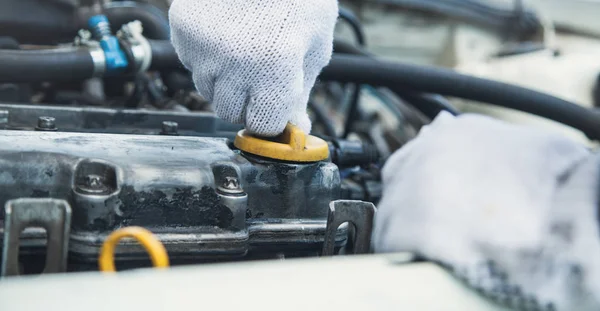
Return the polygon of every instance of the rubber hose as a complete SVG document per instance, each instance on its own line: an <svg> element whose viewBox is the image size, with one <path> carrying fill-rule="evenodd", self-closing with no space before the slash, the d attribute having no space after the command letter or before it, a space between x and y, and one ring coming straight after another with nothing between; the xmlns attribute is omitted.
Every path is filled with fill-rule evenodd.
<svg viewBox="0 0 600 311"><path fill-rule="evenodd" d="M462 98L491 104L530 113L571 126L583 132L591 139L600 139L600 114L591 110L552 96L517 86L495 81L464 75L448 69L381 61L362 56L334 55L329 65L323 69L319 79L351 83L359 83L392 88L400 86L404 88ZM86 49L56 49L52 50L20 51L16 50L0 50L0 82L26 82L68 80L82 80L92 77L94 69L92 58ZM153 55L152 68L181 66L174 49L168 41L151 41Z"/></svg>
<svg viewBox="0 0 600 311"><path fill-rule="evenodd" d="M362 88L360 84L351 85L353 89L350 98L350 106L347 113L342 136L343 138L347 138L353 130L353 124L356 119L360 117L359 104L360 97Z"/></svg>
<svg viewBox="0 0 600 311"><path fill-rule="evenodd" d="M352 126L354 121L359 115L359 104L362 88L360 84L356 84L352 86L353 88L352 93L350 97L350 104L346 118L342 135L345 138L350 134L353 129ZM357 48L350 44L344 42L338 41L334 41L334 52L361 55L367 55L367 52L363 52L364 50Z"/></svg>
<svg viewBox="0 0 600 311"><path fill-rule="evenodd" d="M326 109L314 103L313 101L309 101L307 105L313 112L315 116L316 121L322 124L325 135L329 137L337 137L335 129L329 117L328 117Z"/></svg>
<svg viewBox="0 0 600 311"><path fill-rule="evenodd" d="M349 54L358 55L372 57L376 56L360 47L356 47L356 46L347 42L338 40L334 40L333 47L334 54L335 53Z"/></svg>
<svg viewBox="0 0 600 311"><path fill-rule="evenodd" d="M523 36L530 36L536 33L542 27L539 17L531 10L524 8L521 10L511 7L506 8L496 7L491 4L477 0L448 0L444 1L434 0L375 0L375 3L395 6L408 9L435 13L472 22L484 26L503 32L511 29L515 29Z"/></svg>
<svg viewBox="0 0 600 311"><path fill-rule="evenodd" d="M177 55L174 48L170 42L166 40L148 40L151 48L152 54L152 61L150 69L155 70L163 70L184 69L183 65L181 64Z"/></svg>
<svg viewBox="0 0 600 311"><path fill-rule="evenodd" d="M438 94L425 94L397 87L390 87L389 89L393 91L400 98L408 103L426 116L431 119L435 118L441 111L445 111L455 116L459 115L460 111L454 107L442 96Z"/></svg>
<svg viewBox="0 0 600 311"><path fill-rule="evenodd" d="M319 77L322 80L333 80L339 82L368 84L374 86L388 87L392 90L400 88L408 90L444 95L467 99L526 112L564 124L580 130L592 139L600 140L600 114L575 104L544 93L509 84L461 74L452 70L434 67L383 61L361 56L334 54L328 66L324 68ZM164 67L181 66L173 47L167 42L152 41L153 59L152 67Z"/></svg>
<svg viewBox="0 0 600 311"><path fill-rule="evenodd" d="M20 44L55 44L60 42L64 42L63 38L68 38L72 41L78 30L73 28L75 13L73 8L66 7L62 4L46 0L0 0L0 36L7 36L15 38Z"/></svg>
<svg viewBox="0 0 600 311"><path fill-rule="evenodd" d="M361 23L352 11L346 8L339 6L339 17L343 20L347 22L352 29L355 37L359 45L364 47L366 44L365 35Z"/></svg>
<svg viewBox="0 0 600 311"><path fill-rule="evenodd" d="M92 57L87 49L67 48L63 49L39 50L0 50L0 82L10 82L14 83L25 82L60 81L74 81L87 79L93 76L94 68Z"/></svg>
<svg viewBox="0 0 600 311"><path fill-rule="evenodd" d="M93 60L88 50L84 48L61 48L59 49L31 50L0 50L0 83L9 82L14 83L23 82L27 83L49 81L73 81L89 79L94 75L94 67ZM179 61L174 49L170 42L165 40L149 40L153 54L151 68L154 69L172 69L178 67L183 68Z"/></svg>
<svg viewBox="0 0 600 311"><path fill-rule="evenodd" d="M441 96L436 94L425 94L405 89L400 86L392 86L394 87L389 87L397 96L410 103L414 108L418 110L426 116L431 119L435 118L440 111L446 111L454 115L459 115L460 111L454 107L453 107L451 103ZM374 57L374 55L362 49L342 41L334 41L334 52L344 54L350 54L370 57ZM348 124L347 126L346 126L349 131Z"/></svg>
<svg viewBox="0 0 600 311"><path fill-rule="evenodd" d="M486 103L530 113L570 126L582 131L591 139L600 139L600 114L591 110L553 96L513 85L481 78L464 75L448 69L382 61L360 56L342 55L335 55L327 67L325 67L319 78L323 80L334 80L339 82L360 83L392 88L400 86L408 89L456 97Z"/></svg>

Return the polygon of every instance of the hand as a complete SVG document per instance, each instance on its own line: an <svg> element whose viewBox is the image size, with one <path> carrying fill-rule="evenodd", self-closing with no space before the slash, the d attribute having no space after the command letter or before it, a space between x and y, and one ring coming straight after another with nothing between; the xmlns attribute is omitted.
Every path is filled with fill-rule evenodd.
<svg viewBox="0 0 600 311"><path fill-rule="evenodd" d="M338 13L337 0L287 0L174 0L169 12L172 42L182 62L193 74L194 81L200 95L213 103L218 116L230 122L244 124L249 131L266 136L274 136L281 133L289 121L308 133L311 126L306 110L309 94L321 69L329 62L332 53L334 28Z"/></svg>
<svg viewBox="0 0 600 311"><path fill-rule="evenodd" d="M583 146L563 138L525 127L507 124L484 116L464 115L455 118L447 114L442 114L416 138L394 154L388 161L383 171L384 190L376 218L373 240L375 252L411 251L447 267L468 283L489 296L518 308L537 310L586 310L598 308L598 300L590 292L598 295L600 250L596 210L598 169L600 164Z"/></svg>

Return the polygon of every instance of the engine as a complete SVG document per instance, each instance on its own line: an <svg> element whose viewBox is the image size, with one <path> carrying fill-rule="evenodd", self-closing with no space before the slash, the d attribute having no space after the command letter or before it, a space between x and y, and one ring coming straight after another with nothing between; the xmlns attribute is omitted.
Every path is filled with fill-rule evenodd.
<svg viewBox="0 0 600 311"><path fill-rule="evenodd" d="M340 197L340 180L338 167L328 161L305 164L279 163L243 154L231 147L225 138L172 136L173 127L164 127L170 135L125 135L47 131L10 131L3 135L3 151L2 201L20 199L22 203L13 205L12 210L39 202L24 198L51 198L53 202L57 199L70 206L71 212L57 217L46 216L31 224L47 228L59 223L66 227L70 222L69 258L81 263L96 262L101 243L109 233L120 227L141 226L151 229L165 246L174 261L222 258L236 258L250 253L259 256L293 253L314 254L321 250L317 244L322 243L326 225L327 209L329 202ZM33 229L24 230L20 237L28 242L21 247L23 254L37 254L46 242L41 230ZM3 233L7 240L20 233L28 219L14 212L4 216L22 225L11 231L5 229ZM119 259L130 260L145 256L144 250L131 246L120 248ZM38 128L48 127L48 117L40 117ZM176 122L165 122L169 126Z"/></svg>
<svg viewBox="0 0 600 311"><path fill-rule="evenodd" d="M519 123L537 124L566 133L595 148L600 137L600 114L590 107L600 105L600 81L591 47L582 57L571 45L598 46L592 11L571 6L548 13L521 1L453 0L392 1L384 0L340 0L331 60L319 74L306 106L313 132L305 133L290 123L278 137L260 137L217 117L213 104L196 91L192 74L181 62L170 40L168 10L172 0L0 0L0 308L77 310L184 309L197 304L199 294L204 305L228 309L248 308L248 302L261 296L269 298L254 305L266 310L318 308L413 308L477 310L499 310L499 306L554 310L554 303L542 304L494 261L467 250L454 240L440 248L465 252L456 265L428 251L442 244L426 244L418 234L398 234L398 240L416 238L417 243L397 243L393 249L415 253L372 254L371 236L384 186L381 172L388 158L412 139L441 113L457 117L469 111ZM387 222L389 228L406 229L391 220L436 219L448 223L448 217L418 212L410 217L387 217L387 212L406 212L414 201L389 197L392 191L407 191L407 187L394 187L395 180L386 184L386 198L376 223ZM447 190L402 173L395 164L385 172L414 185L418 200L428 200L431 191ZM434 168L415 171L436 177L441 166L456 171L454 159ZM381 250L381 238L393 244L399 230L387 235L376 234L375 250ZM189 266L163 272L149 269L110 276L113 271ZM428 132L424 134L451 148L463 146ZM425 163L419 151L402 168ZM586 12L575 19L561 15L575 9ZM431 238L432 225L414 226ZM581 277L581 266L573 263L572 274ZM368 254L351 258L319 259L323 257ZM231 297L231 283L239 290ZM562 98L579 99L578 105ZM312 293L300 299L307 287ZM445 152L430 147L426 152ZM58 295L70 294L68 302Z"/></svg>
<svg viewBox="0 0 600 311"><path fill-rule="evenodd" d="M233 142L242 127L222 121L213 114L210 105L196 93L190 75L180 64L168 40L168 25L165 12L151 5L131 2L91 3L29 0L11 8L10 16L0 16L4 26L0 32L4 70L0 75L0 172L0 200L5 206L0 213L0 247L2 251L2 275L96 270L103 243L116 229L142 227L152 232L167 252L172 265L208 262L331 255L340 251L367 252L374 205L362 201L376 202L380 195L378 171L380 152L369 138L344 139L336 135L334 123L347 87L336 83L321 83L310 100L317 135L327 141L328 157L314 161L284 161L239 150ZM120 270L148 266L147 250L134 240L123 240L116 249L114 258ZM53 11L40 19L28 21L17 32L14 17L28 10L34 15L46 10Z"/></svg>
<svg viewBox="0 0 600 311"><path fill-rule="evenodd" d="M595 139L600 137L597 114L552 96L493 81L462 75L450 70L403 63L383 62L364 50L364 36L355 15L342 7L339 20L354 27L358 45L338 39L334 43L334 57L321 73L307 105L313 124L312 136L293 137L290 131L261 143L286 145L305 150L297 143L306 139L322 141L324 150L318 158L289 158L265 155L236 143L244 128L218 119L209 103L196 92L190 73L183 67L170 43L166 4L121 1L47 0L0 0L0 206L0 242L3 276L34 273L97 270L99 257L112 234L126 228L143 228L150 231L175 265L258 259L273 259L369 252L370 233L376 205L382 194L380 170L387 157L411 139L442 110L457 116L460 112L441 94L532 113L572 127ZM113 252L119 270L148 266L147 244L125 239ZM523 36L539 29L536 21L532 23Z"/></svg>

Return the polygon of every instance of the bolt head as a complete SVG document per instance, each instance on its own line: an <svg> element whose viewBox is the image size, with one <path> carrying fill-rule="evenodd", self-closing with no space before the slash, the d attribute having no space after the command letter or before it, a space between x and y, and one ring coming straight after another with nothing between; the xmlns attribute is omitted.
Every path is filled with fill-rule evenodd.
<svg viewBox="0 0 600 311"><path fill-rule="evenodd" d="M226 177L224 182L223 187L226 189L232 190L240 188L239 187L239 182L237 178L233 177Z"/></svg>
<svg viewBox="0 0 600 311"><path fill-rule="evenodd" d="M90 187L98 188L98 187L102 186L102 182L100 176L96 175L86 175L84 179L86 185Z"/></svg>
<svg viewBox="0 0 600 311"><path fill-rule="evenodd" d="M36 130L50 131L54 131L56 130L56 126L55 117L42 116L38 118Z"/></svg>
<svg viewBox="0 0 600 311"><path fill-rule="evenodd" d="M101 194L105 194L111 191L109 188L104 182L103 178L98 175L91 174L83 177L79 184L76 186L78 191L85 194L97 195Z"/></svg>
<svg viewBox="0 0 600 311"><path fill-rule="evenodd" d="M0 124L4 123L8 123L9 113L9 111L5 110L0 110Z"/></svg>
<svg viewBox="0 0 600 311"><path fill-rule="evenodd" d="M233 177L225 177L222 184L217 188L218 192L222 193L221 194L237 196L243 194L244 192L240 185L239 181L237 178Z"/></svg>
<svg viewBox="0 0 600 311"><path fill-rule="evenodd" d="M161 134L166 135L177 135L178 131L178 123L176 122L169 121L166 121L162 122L162 130Z"/></svg>

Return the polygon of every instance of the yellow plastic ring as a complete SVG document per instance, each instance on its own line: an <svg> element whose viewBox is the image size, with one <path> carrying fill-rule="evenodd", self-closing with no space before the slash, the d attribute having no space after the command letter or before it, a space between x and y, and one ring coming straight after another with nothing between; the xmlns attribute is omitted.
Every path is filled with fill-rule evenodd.
<svg viewBox="0 0 600 311"><path fill-rule="evenodd" d="M99 269L103 272L116 272L114 257L115 249L121 239L128 237L136 239L147 251L155 268L165 268L169 267L169 261L166 249L162 243L148 230L141 227L129 227L117 230L110 234L103 244L100 252L99 263Z"/></svg>
<svg viewBox="0 0 600 311"><path fill-rule="evenodd" d="M326 160L329 156L329 146L327 142L315 136L307 135L301 129L294 125L288 124L283 133L276 137L272 138L262 138L251 134L244 129L238 132L234 141L234 145L241 150L248 153L268 158L296 162L314 162Z"/></svg>

